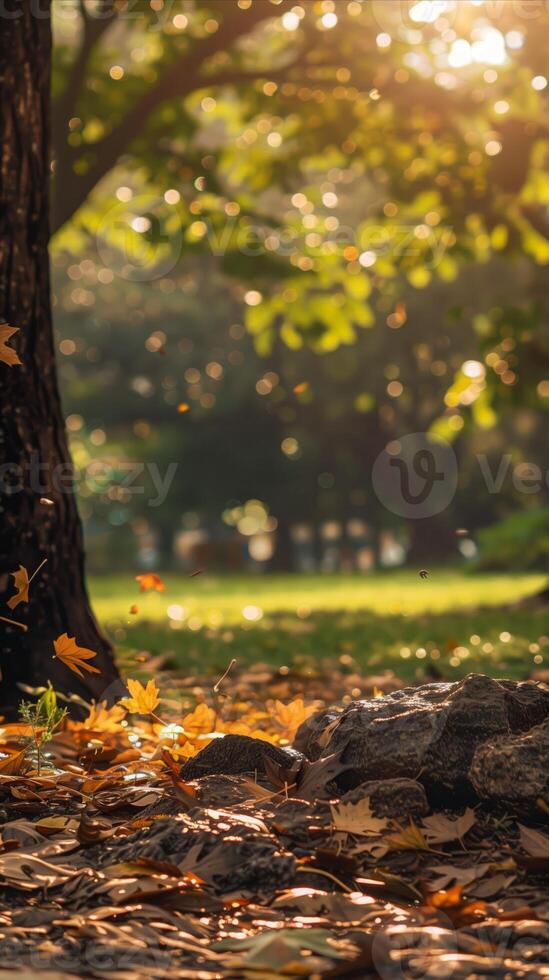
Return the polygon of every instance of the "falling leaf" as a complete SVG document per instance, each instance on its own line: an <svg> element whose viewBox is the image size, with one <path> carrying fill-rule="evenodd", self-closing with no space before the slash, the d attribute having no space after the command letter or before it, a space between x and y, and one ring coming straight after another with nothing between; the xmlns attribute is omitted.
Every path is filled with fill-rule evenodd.
<svg viewBox="0 0 549 980"><path fill-rule="evenodd" d="M194 571L188 576L191 578L193 578L202 574L204 570L202 569L198 569Z"/></svg>
<svg viewBox="0 0 549 980"><path fill-rule="evenodd" d="M177 409L178 413L182 414L188 412L190 408L189 404L186 402L182 402L178 404Z"/></svg>
<svg viewBox="0 0 549 980"><path fill-rule="evenodd" d="M298 395L303 393L309 389L310 385L308 381L302 381L294 386L293 392Z"/></svg>
<svg viewBox="0 0 549 980"><path fill-rule="evenodd" d="M140 592L145 592L153 590L160 592L165 592L166 587L159 575L155 573L150 572L135 576L135 580L140 584Z"/></svg>
<svg viewBox="0 0 549 980"><path fill-rule="evenodd" d="M422 579L427 579L429 576L429 571L425 569L421 569L419 572L419 577Z"/></svg>
<svg viewBox="0 0 549 980"><path fill-rule="evenodd" d="M457 528L455 531L455 535L459 537L464 537L468 536L469 532L468 529L464 528Z"/></svg>
<svg viewBox="0 0 549 980"><path fill-rule="evenodd" d="M139 608L137 604L132 604L132 605L129 610L129 614L134 615L138 614L139 610Z"/></svg>
<svg viewBox="0 0 549 980"><path fill-rule="evenodd" d="M22 564L17 571L10 573L15 582L13 583L17 590L16 594L7 600L7 604L10 609L15 609L20 602L29 603L29 587L31 583L40 570L47 561L45 557L33 574L29 577L27 570Z"/></svg>
<svg viewBox="0 0 549 980"><path fill-rule="evenodd" d="M29 590L29 578L27 570L23 565L19 565L19 569L17 571L10 573L14 581L14 585L17 590L16 594L6 601L9 608L14 609L21 602L28 603L29 599L28 588Z"/></svg>
<svg viewBox="0 0 549 980"><path fill-rule="evenodd" d="M1 361L9 366L19 365L22 363L15 350L7 346L7 342L11 336L18 332L19 328L15 328L3 321L0 325L0 361Z"/></svg>
<svg viewBox="0 0 549 980"><path fill-rule="evenodd" d="M54 659L56 658L80 677L84 677L82 670L95 673L100 673L99 669L90 665L86 661L90 660L97 656L96 652L86 648L77 646L75 637L71 638L65 633L59 636L54 642L54 646L55 652Z"/></svg>
<svg viewBox="0 0 549 980"><path fill-rule="evenodd" d="M47 497L40 497L40 503L44 505L49 507L54 506L54 501Z"/></svg>
<svg viewBox="0 0 549 980"><path fill-rule="evenodd" d="M337 803L330 806L333 826L337 830L363 836L379 834L388 827L388 820L376 818L372 812L370 798L366 796L356 803Z"/></svg>
<svg viewBox="0 0 549 980"><path fill-rule="evenodd" d="M440 813L425 817L422 822L422 828L425 837L430 844L437 844L450 842L456 840L461 840L476 822L476 816L474 810L467 808L463 815L454 820Z"/></svg>
<svg viewBox="0 0 549 980"><path fill-rule="evenodd" d="M156 685L154 679L150 679L145 687L137 680L129 678L127 681L127 687L131 697L121 699L119 703L129 712L133 713L149 715L153 712L160 702L159 694L159 690Z"/></svg>

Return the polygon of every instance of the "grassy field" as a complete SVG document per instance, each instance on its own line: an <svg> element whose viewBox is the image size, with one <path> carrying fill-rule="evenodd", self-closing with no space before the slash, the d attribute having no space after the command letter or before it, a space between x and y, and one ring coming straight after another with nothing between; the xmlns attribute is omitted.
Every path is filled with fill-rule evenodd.
<svg viewBox="0 0 549 980"><path fill-rule="evenodd" d="M549 611L511 609L516 600L536 591L545 583L544 575L470 575L451 570L434 570L425 582L415 572L390 572L367 576L269 576L201 577L165 576L166 591L142 594L131 575L94 578L90 584L94 608L101 623L121 652L130 657L133 650L167 654L171 663L192 671L221 672L233 656L243 665L264 664L319 671L338 665L346 670L374 674L390 670L405 678L439 675L457 677L474 670L520 678L549 665ZM135 603L139 610L133 615L128 611Z"/></svg>

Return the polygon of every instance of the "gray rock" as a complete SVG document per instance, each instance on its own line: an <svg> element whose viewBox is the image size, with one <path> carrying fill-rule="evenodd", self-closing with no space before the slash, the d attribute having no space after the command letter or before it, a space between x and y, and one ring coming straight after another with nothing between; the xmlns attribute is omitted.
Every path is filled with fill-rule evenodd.
<svg viewBox="0 0 549 980"><path fill-rule="evenodd" d="M382 780L403 777L420 780L427 788L448 797L470 796L473 791L468 774L473 755L479 745L498 736L526 731L549 716L549 691L532 682L497 681L486 676L472 674L457 682L442 682L402 689L379 698L352 702L343 712L320 753L323 757L343 749L342 761L352 767L337 780L341 789L350 789L368 780ZM324 739L322 727L308 748L311 754ZM295 744L303 744L299 732Z"/></svg>
<svg viewBox="0 0 549 980"><path fill-rule="evenodd" d="M226 735L222 738L215 739L199 753L182 766L181 777L187 781L210 775L231 775L256 774L264 776L266 772L265 759L269 759L276 766L289 769L304 760L300 753L292 749L281 748L263 740L241 735Z"/></svg>
<svg viewBox="0 0 549 980"><path fill-rule="evenodd" d="M350 803L357 803L368 796L372 811L376 817L387 817L407 824L411 820L418 821L430 811L424 787L415 780L404 778L396 778L384 780L374 780L363 783L343 795L340 802L345 804Z"/></svg>
<svg viewBox="0 0 549 980"><path fill-rule="evenodd" d="M302 723L297 732L293 744L293 748L302 753L311 761L315 761L319 758L322 751L322 738L327 742L330 736L330 726L334 726L337 719L342 716L342 712L334 708L320 710L313 714Z"/></svg>
<svg viewBox="0 0 549 980"><path fill-rule="evenodd" d="M523 804L534 805L539 798L549 804L549 720L522 735L499 738L485 743L477 748L474 754L469 774L471 782L480 798L488 800L494 799Z"/></svg>

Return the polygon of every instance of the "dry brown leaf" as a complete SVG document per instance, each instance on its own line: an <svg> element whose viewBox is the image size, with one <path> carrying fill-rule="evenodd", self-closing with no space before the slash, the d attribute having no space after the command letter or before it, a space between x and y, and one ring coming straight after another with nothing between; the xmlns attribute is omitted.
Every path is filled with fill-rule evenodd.
<svg viewBox="0 0 549 980"><path fill-rule="evenodd" d="M450 842L456 840L461 840L476 822L476 816L473 809L467 808L463 814L455 820L453 820L441 813L436 813L423 819L421 826L424 835L429 844L437 844Z"/></svg>
<svg viewBox="0 0 549 980"><path fill-rule="evenodd" d="M549 858L549 836L526 826L519 824L518 826L520 833L520 842L522 846L527 853L534 857L540 857Z"/></svg>
<svg viewBox="0 0 549 980"><path fill-rule="evenodd" d="M135 576L135 580L139 583L141 593L153 590L160 592L164 592L166 588L165 584L157 573L148 572Z"/></svg>
<svg viewBox="0 0 549 980"><path fill-rule="evenodd" d="M65 632L59 636L54 642L54 646L55 652L54 659L56 658L80 677L84 677L83 670L95 673L100 673L99 669L88 664L87 661L97 656L96 652L86 648L77 646L75 637L70 638Z"/></svg>
<svg viewBox="0 0 549 980"><path fill-rule="evenodd" d="M27 749L26 747L22 750L14 750L4 746L0 746L0 772L4 775L18 775L22 770L25 765Z"/></svg>
<svg viewBox="0 0 549 980"><path fill-rule="evenodd" d="M6 342L20 329L16 327L12 327L5 321L0 324L0 361L10 366L19 365L22 363L16 352L13 348L8 347Z"/></svg>
<svg viewBox="0 0 549 980"><path fill-rule="evenodd" d="M378 835L389 826L387 819L376 818L372 811L370 797L365 797L356 803L339 803L330 805L333 826L336 830L363 836Z"/></svg>
<svg viewBox="0 0 549 980"><path fill-rule="evenodd" d="M126 682L130 697L121 699L119 704L123 706L128 712L133 713L149 715L153 712L160 702L159 691L153 679L150 679L145 687L137 680L129 678Z"/></svg>

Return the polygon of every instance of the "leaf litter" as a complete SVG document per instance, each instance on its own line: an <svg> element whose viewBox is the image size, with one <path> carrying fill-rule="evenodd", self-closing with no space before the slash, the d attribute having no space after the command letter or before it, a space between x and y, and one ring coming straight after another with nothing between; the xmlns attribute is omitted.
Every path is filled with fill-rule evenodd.
<svg viewBox="0 0 549 980"><path fill-rule="evenodd" d="M297 754L284 764L265 754L264 765L239 776L216 771L186 780L180 770L202 750L231 734L262 740L266 750L291 746L300 725L323 705L323 698L308 699L304 691L323 692L329 705L342 701L347 689L330 678L283 677L265 667L241 671L232 664L230 677L223 675L224 696L209 678L175 676L166 671L127 681L128 693L114 705L93 702L79 721L65 717L50 739L38 770L30 726L5 723L0 732L0 943L4 969L53 971L60 976L202 978L346 977L430 976L460 980L470 976L549 977L549 821L546 813L492 812L486 804L449 811L435 808L416 824L378 815L368 795L349 804L342 800L336 782L347 769L341 752L310 762ZM76 666L86 666L72 647L68 656Z"/></svg>

